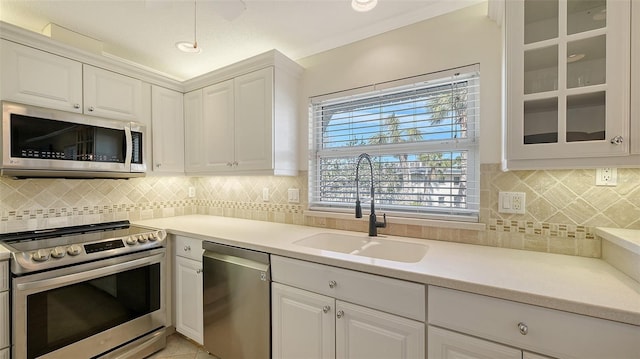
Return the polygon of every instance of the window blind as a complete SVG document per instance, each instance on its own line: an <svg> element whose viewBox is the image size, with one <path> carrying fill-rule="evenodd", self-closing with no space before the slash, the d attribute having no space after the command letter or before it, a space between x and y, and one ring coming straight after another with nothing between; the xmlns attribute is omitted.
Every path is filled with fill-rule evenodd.
<svg viewBox="0 0 640 359"><path fill-rule="evenodd" d="M355 167L359 153L367 153L372 157L376 208L400 215L447 219L477 220L479 204L479 171L478 140L479 105L479 72L476 65L444 72L382 84L356 94L351 91L346 97L338 93L311 100L311 158L309 179L310 209L344 211L353 210L356 196ZM365 204L370 198L371 175L369 166L361 164L359 190L363 208L369 208Z"/></svg>

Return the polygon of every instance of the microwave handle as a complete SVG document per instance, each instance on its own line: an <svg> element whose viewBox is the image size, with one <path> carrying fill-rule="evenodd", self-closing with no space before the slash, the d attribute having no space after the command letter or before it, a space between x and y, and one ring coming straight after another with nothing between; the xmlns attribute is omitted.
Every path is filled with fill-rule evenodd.
<svg viewBox="0 0 640 359"><path fill-rule="evenodd" d="M125 162L124 164L127 171L131 171L131 165L133 149L133 145L131 127L131 123L127 123L124 128L125 132L125 140L126 144L125 155Z"/></svg>

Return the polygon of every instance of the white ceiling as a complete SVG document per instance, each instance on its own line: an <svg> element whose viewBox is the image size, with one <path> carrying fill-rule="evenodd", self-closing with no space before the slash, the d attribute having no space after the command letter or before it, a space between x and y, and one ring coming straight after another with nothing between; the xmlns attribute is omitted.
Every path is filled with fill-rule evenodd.
<svg viewBox="0 0 640 359"><path fill-rule="evenodd" d="M174 79L183 81L275 48L295 60L478 3L483 0L378 0L378 6L370 12L358 13L351 9L350 0L203 0L197 0L197 40L202 52L198 54L187 54L176 50L175 43L181 41L194 41L194 0L0 0L0 20L39 33L50 23L101 41L103 52L156 70Z"/></svg>

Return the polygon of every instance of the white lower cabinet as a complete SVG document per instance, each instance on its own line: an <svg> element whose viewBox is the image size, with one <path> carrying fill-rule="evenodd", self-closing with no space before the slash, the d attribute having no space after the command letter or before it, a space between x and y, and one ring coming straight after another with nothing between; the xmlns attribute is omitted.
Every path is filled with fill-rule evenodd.
<svg viewBox="0 0 640 359"><path fill-rule="evenodd" d="M176 236L175 279L174 283L175 299L175 323L176 331L184 335L198 343L203 345L203 299L202 252L200 240L181 236Z"/></svg>
<svg viewBox="0 0 640 359"><path fill-rule="evenodd" d="M10 300L9 289L9 280L10 276L9 271L9 261L1 261L0 264L0 359L9 358L10 334L10 308L9 304Z"/></svg>
<svg viewBox="0 0 640 359"><path fill-rule="evenodd" d="M272 351L274 359L323 358L351 359L364 358L425 358L425 325L424 321L425 287L420 284L276 256L271 256L273 282L272 287Z"/></svg>
<svg viewBox="0 0 640 359"><path fill-rule="evenodd" d="M552 357L559 358L627 359L640 357L640 327L516 302L429 285L428 318L429 326L428 333L429 359L448 358L515 358L536 359Z"/></svg>
<svg viewBox="0 0 640 359"><path fill-rule="evenodd" d="M324 359L335 358L335 300L329 297L277 283L272 283L272 348L273 358L291 358Z"/></svg>

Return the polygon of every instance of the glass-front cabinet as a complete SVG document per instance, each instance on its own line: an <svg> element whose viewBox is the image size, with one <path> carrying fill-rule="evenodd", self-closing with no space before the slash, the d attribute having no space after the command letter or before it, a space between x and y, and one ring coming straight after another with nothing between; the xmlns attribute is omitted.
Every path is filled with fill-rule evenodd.
<svg viewBox="0 0 640 359"><path fill-rule="evenodd" d="M616 156L629 154L630 44L630 0L514 0L506 2L507 92L507 160L553 159Z"/></svg>

